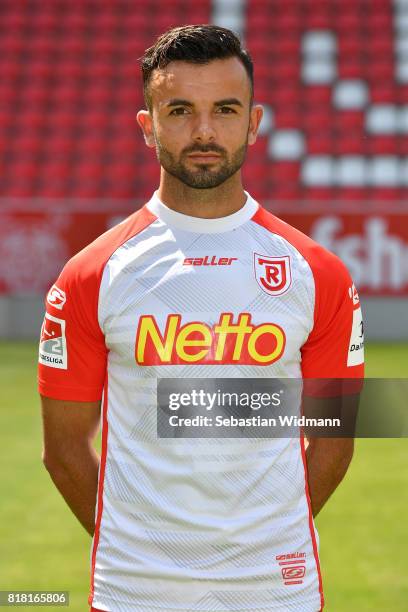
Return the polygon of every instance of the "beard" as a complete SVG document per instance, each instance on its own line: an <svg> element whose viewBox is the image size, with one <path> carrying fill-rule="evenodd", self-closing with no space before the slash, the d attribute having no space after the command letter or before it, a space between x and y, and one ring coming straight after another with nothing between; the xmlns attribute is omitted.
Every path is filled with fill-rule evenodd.
<svg viewBox="0 0 408 612"><path fill-rule="evenodd" d="M161 166L171 175L180 180L183 184L196 189L209 189L217 187L223 183L233 175L240 169L244 162L248 145L248 140L232 154L229 156L225 149L214 144L204 145L200 146L196 144L183 150L178 159L167 149L163 146L157 137L155 137L156 145L156 154ZM203 153L214 152L221 156L215 167L211 164L200 163L196 169L191 170L187 167L186 160L188 155L198 152Z"/></svg>

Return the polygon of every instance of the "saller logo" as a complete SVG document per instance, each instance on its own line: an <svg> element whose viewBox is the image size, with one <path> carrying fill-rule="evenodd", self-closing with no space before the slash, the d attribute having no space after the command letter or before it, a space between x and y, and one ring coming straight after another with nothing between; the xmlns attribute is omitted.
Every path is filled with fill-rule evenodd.
<svg viewBox="0 0 408 612"><path fill-rule="evenodd" d="M281 295L287 291L291 284L291 275L290 256L272 257L254 253L254 261L255 277L261 289L270 295L276 296Z"/></svg>
<svg viewBox="0 0 408 612"><path fill-rule="evenodd" d="M263 366L271 364L281 357L285 347L286 338L282 327L272 323L252 324L250 313L240 313L235 324L233 313L221 313L217 324L210 326L205 323L195 321L182 324L180 313L168 315L162 333L153 314L140 316L136 337L135 356L137 364L146 366L184 364L243 364Z"/></svg>
<svg viewBox="0 0 408 612"><path fill-rule="evenodd" d="M305 574L305 566L297 566L295 567L290 567L282 568L282 577L286 580L291 579L289 580L303 578Z"/></svg>

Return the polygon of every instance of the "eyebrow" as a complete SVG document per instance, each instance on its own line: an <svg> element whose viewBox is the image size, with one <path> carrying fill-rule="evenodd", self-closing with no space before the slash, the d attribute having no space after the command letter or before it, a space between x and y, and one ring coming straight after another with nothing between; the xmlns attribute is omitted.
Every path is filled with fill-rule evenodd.
<svg viewBox="0 0 408 612"><path fill-rule="evenodd" d="M214 102L214 106L218 107L235 105L243 107L243 104L236 98L227 98ZM183 106L192 107L193 103L188 100L184 99L171 99L166 106L168 107L179 106Z"/></svg>

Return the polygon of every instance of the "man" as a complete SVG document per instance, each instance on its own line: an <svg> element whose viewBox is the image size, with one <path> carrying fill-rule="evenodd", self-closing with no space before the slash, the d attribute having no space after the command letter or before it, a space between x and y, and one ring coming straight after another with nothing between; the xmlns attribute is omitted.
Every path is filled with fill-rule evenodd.
<svg viewBox="0 0 408 612"><path fill-rule="evenodd" d="M353 453L350 440L310 439L306 453L303 439L248 440L244 438L171 440L157 437L157 378L359 378L363 375L362 355L350 349L360 331L361 313L349 274L339 260L307 237L270 214L242 189L241 169L248 145L255 143L263 109L253 103L253 71L251 59L234 34L217 26L187 26L167 31L145 54L142 64L146 109L136 115L147 145L155 149L161 166L160 186L148 203L119 225L107 232L68 262L47 298L47 310L40 347L39 385L43 406L45 467L74 513L93 538L90 603L94 609L115 612L269 610L315 612L324 607L314 517L343 477ZM102 398L102 451L100 460L92 445L99 424Z"/></svg>

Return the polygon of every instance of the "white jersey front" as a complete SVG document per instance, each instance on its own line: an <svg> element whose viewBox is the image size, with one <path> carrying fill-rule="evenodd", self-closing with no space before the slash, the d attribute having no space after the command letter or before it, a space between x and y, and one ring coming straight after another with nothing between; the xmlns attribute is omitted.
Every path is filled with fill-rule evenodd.
<svg viewBox="0 0 408 612"><path fill-rule="evenodd" d="M307 486L303 438L286 439L234 438L167 439L157 437L156 387L158 378L350 378L362 376L361 310L350 277L339 260L302 234L267 212L248 195L245 206L231 216L215 219L189 217L169 209L154 195L150 202L71 259L49 293L40 346L40 393L60 400L97 401L103 397L102 444L95 531L91 561L91 589L89 601L96 608L113 612L212 612L277 611L316 612L324 606L317 545Z"/></svg>

